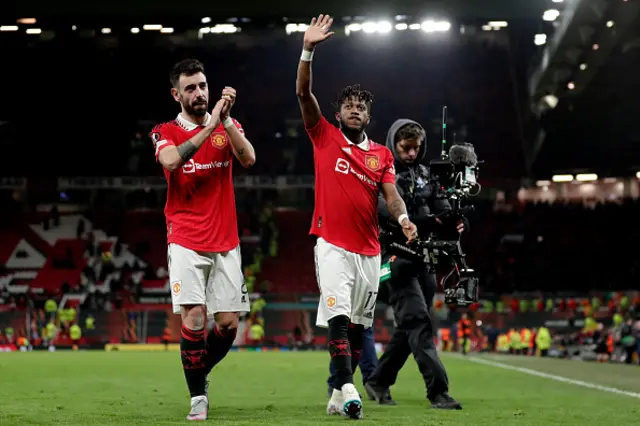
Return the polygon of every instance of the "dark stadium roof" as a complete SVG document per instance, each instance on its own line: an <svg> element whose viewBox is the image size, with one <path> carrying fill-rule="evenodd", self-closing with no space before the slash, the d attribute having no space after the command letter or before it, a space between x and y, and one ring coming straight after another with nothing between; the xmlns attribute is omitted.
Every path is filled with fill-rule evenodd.
<svg viewBox="0 0 640 426"><path fill-rule="evenodd" d="M567 172L576 169L597 173L601 176L634 175L640 168L640 127L637 122L640 115L640 103L637 98L640 90L640 29L640 18L637 8L623 10L629 19L623 22L620 14L605 14L593 25L597 29L591 39L585 40L581 49L574 45L571 49L582 51L571 66L567 66L569 54L564 54L564 65L570 72L558 95L560 101L556 109L549 111L542 120L546 136L534 167L539 177L553 173ZM575 82L575 90L567 90L566 86L569 81ZM594 44L601 46L596 50L592 49ZM581 71L580 64L585 64L585 69Z"/></svg>
<svg viewBox="0 0 640 426"><path fill-rule="evenodd" d="M238 0L225 2L212 0L190 0L186 3L178 0L163 0L152 2L113 0L97 0L82 2L64 0L54 1L42 0L20 1L15 0L3 4L3 15L10 17L12 13L17 17L62 17L119 15L123 18L135 16L196 16L227 17L234 16L254 18L261 17L292 17L305 18L322 13L329 13L337 16L354 15L361 15L365 16L407 14L413 15L430 14L441 14L447 17L460 18L500 20L519 19L528 19L541 16L546 6L545 1L483 0L401 0L393 2L386 0L352 0L347 2L340 0L324 0L319 3L307 1L289 0L266 1L262 0Z"/></svg>
<svg viewBox="0 0 640 426"><path fill-rule="evenodd" d="M571 3L585 8L566 32L547 71L537 85L518 97L521 108L523 140L532 142L525 142L526 157L537 158L529 170L535 177L544 179L555 173L568 172L577 169L613 176L633 174L640 169L640 127L637 123L640 111L637 95L640 91L640 23L637 1L582 0ZM320 3L295 0L238 0L225 2L213 0L160 0L153 2L114 0L95 0L90 2L37 0L27 1L11 0L3 3L1 25L15 24L15 19L35 17L43 28L80 26L131 27L146 24L162 24L176 27L176 32L199 28L201 18L209 16L214 24L233 17L251 19L256 27L279 22L286 16L290 22L305 22L312 16L322 13L329 13L337 17L362 16L369 18L385 18L403 14L418 19L434 17L457 21L508 21L514 62L531 64L533 53L554 44L554 28L561 27L562 16L555 22L543 22L541 16L546 9L555 8L564 13L570 2L553 3L549 0L378 0L324 0ZM542 114L541 127L525 103L528 95L534 110L538 109L539 99L547 93L554 93L560 100L558 107ZM532 38L535 32L548 34L547 46L534 46ZM603 45L597 52L590 48L596 41ZM575 82L576 90L566 90L569 81ZM604 26L609 19L617 24L611 28ZM589 67L582 72L579 67L585 62ZM535 141L541 142L535 150Z"/></svg>

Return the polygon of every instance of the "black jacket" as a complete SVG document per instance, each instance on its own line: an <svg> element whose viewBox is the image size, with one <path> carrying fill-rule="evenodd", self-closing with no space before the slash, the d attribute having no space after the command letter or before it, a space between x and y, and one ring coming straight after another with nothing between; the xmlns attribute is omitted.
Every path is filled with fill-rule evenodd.
<svg viewBox="0 0 640 426"><path fill-rule="evenodd" d="M394 122L390 128L386 140L386 145L394 155L396 172L396 186L407 207L407 212L411 220L418 228L418 234L425 237L429 232L434 231L436 226L442 229L437 229L439 236L457 238L455 231L455 225L445 223L444 226L437 226L430 215L437 214L452 209L448 201L435 198L435 187L429 181L429 167L419 163L425 159L426 151L426 143L422 143L416 164L406 165L399 161L396 149L395 138L397 131L403 126L410 123L419 124L413 120L405 119L399 119ZM400 233L399 237L403 236L401 230L393 220L390 215L384 199L381 195L378 201L379 224L385 230L393 230Z"/></svg>

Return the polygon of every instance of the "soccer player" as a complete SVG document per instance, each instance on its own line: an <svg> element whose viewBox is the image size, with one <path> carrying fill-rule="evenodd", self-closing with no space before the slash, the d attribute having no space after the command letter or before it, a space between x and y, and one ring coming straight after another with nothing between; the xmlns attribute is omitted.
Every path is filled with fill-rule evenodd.
<svg viewBox="0 0 640 426"><path fill-rule="evenodd" d="M151 133L157 160L162 164L168 187L165 211L168 240L168 264L173 312L181 315L182 321L180 346L182 363L187 384L191 397L191 410L186 420L206 420L208 413L208 373L227 354L235 339L240 314L251 310L242 270L232 173L233 155L245 167L251 167L255 161L254 149L245 136L241 124L229 115L237 94L233 88L225 87L210 115L207 111L209 104L209 88L202 63L188 58L176 64L170 72L171 94L182 110L175 120L156 126ZM215 315L215 325L205 340L206 315Z"/></svg>
<svg viewBox="0 0 640 426"><path fill-rule="evenodd" d="M315 175L315 207L310 234L316 236L315 258L317 277L321 294L318 311L317 326L329 328L329 350L335 373L334 391L327 407L327 414L343 414L355 419L362 418L362 402L353 382L353 374L361 350L364 327L372 327L380 270L380 253L377 205L378 194L382 191L391 215L400 223L407 238L414 239L417 235L416 227L408 218L404 202L396 190L395 181L394 159L389 149L370 140L364 130L370 119L372 95L358 86L350 86L343 90L336 104L337 110L335 117L338 127L331 124L323 117L318 103L311 90L311 63L315 46L334 34L329 31L333 20L330 16L321 15L312 21L304 36L304 45L297 72L296 90L305 126L314 148Z"/></svg>

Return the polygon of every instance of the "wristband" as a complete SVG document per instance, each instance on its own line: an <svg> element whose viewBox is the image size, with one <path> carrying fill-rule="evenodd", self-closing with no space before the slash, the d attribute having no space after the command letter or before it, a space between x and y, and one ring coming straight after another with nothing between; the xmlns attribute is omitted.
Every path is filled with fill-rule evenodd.
<svg viewBox="0 0 640 426"><path fill-rule="evenodd" d="M305 50L303 49L300 59L301 61L310 62L312 61L314 52L312 51Z"/></svg>
<svg viewBox="0 0 640 426"><path fill-rule="evenodd" d="M408 215L406 214L401 214L398 218L398 222L402 227L402 221L403 223L404 219L409 219Z"/></svg>
<svg viewBox="0 0 640 426"><path fill-rule="evenodd" d="M226 129L231 127L235 125L232 118L231 117L227 117L222 123L224 128Z"/></svg>

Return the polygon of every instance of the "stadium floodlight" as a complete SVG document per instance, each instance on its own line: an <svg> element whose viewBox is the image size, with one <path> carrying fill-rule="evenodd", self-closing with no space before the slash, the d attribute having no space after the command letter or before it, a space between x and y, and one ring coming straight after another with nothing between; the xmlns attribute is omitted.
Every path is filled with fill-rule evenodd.
<svg viewBox="0 0 640 426"><path fill-rule="evenodd" d="M41 32L43 31L39 28L30 28L26 30L26 34L35 35L43 33Z"/></svg>
<svg viewBox="0 0 640 426"><path fill-rule="evenodd" d="M111 29L109 28L102 28L101 31L102 34L109 34L111 33Z"/></svg>
<svg viewBox="0 0 640 426"><path fill-rule="evenodd" d="M239 27L234 26L236 25L230 24L218 24L213 27L209 28L211 33L220 34L229 34L234 33L240 31Z"/></svg>
<svg viewBox="0 0 640 426"><path fill-rule="evenodd" d="M565 0L552 0L553 3L561 3Z"/></svg>
<svg viewBox="0 0 640 426"><path fill-rule="evenodd" d="M373 22L366 22L362 24L362 31L366 33L375 33L378 29L377 23Z"/></svg>
<svg viewBox="0 0 640 426"><path fill-rule="evenodd" d="M580 182L587 182L594 181L598 180L598 175L594 173L585 173L581 174L577 174L576 176L576 180Z"/></svg>
<svg viewBox="0 0 640 426"><path fill-rule="evenodd" d="M587 69L587 65L586 63L582 63L581 65L580 63L579 69L583 71Z"/></svg>
<svg viewBox="0 0 640 426"><path fill-rule="evenodd" d="M376 23L377 27L377 32L381 33L382 34L389 33L392 29L393 28L391 23L387 21L380 21Z"/></svg>
<svg viewBox="0 0 640 426"><path fill-rule="evenodd" d="M493 27L489 25L484 25L480 28L484 31L492 31Z"/></svg>
<svg viewBox="0 0 640 426"><path fill-rule="evenodd" d="M160 31L161 33L166 34L170 34L174 32L174 28L168 27L163 27Z"/></svg>
<svg viewBox="0 0 640 426"><path fill-rule="evenodd" d="M17 19L17 23L19 24L30 25L36 24L36 18L19 18L21 19Z"/></svg>
<svg viewBox="0 0 640 426"><path fill-rule="evenodd" d="M560 13L558 10L554 9L549 9L544 12L542 18L545 21L550 22L554 21L559 17Z"/></svg>
<svg viewBox="0 0 640 426"><path fill-rule="evenodd" d="M615 24L614 21L610 21L612 20L608 21L607 21L606 25L608 28L612 28Z"/></svg>
<svg viewBox="0 0 640 426"><path fill-rule="evenodd" d="M575 84L574 82L570 82L567 84L567 88L570 90L574 90L575 88Z"/></svg>
<svg viewBox="0 0 640 426"><path fill-rule="evenodd" d="M536 181L536 186L539 187L545 187L551 185L551 181L547 180L540 180Z"/></svg>
<svg viewBox="0 0 640 426"><path fill-rule="evenodd" d="M18 31L19 27L17 26L12 25L8 26L0 26L0 31L4 32L11 31Z"/></svg>
<svg viewBox="0 0 640 426"><path fill-rule="evenodd" d="M490 21L489 20L488 25L495 28L505 28L508 26L508 22L506 21Z"/></svg>
<svg viewBox="0 0 640 426"><path fill-rule="evenodd" d="M408 29L408 24L404 23L399 23L395 25L395 29L399 31L403 31Z"/></svg>
<svg viewBox="0 0 640 426"><path fill-rule="evenodd" d="M440 21L436 23L436 31L442 32L446 32L450 30L451 26L451 23L447 21Z"/></svg>
<svg viewBox="0 0 640 426"><path fill-rule="evenodd" d="M295 32L304 32L307 30L308 26L307 24L298 23L298 24L294 23L290 23L285 26L285 30L287 35L289 35Z"/></svg>
<svg viewBox="0 0 640 426"><path fill-rule="evenodd" d="M204 17L201 19L201 23L204 24L206 24L211 22L211 18L209 17Z"/></svg>
<svg viewBox="0 0 640 426"><path fill-rule="evenodd" d="M636 173L636 178L640 179L640 171L639 171L637 172Z"/></svg>
<svg viewBox="0 0 640 426"><path fill-rule="evenodd" d="M542 97L542 101L545 103L548 108L553 109L558 105L559 101L559 100L556 95L550 94Z"/></svg>
<svg viewBox="0 0 640 426"><path fill-rule="evenodd" d="M574 178L573 175L567 174L569 175L553 175L552 177L552 181L555 182L569 182L573 181Z"/></svg>
<svg viewBox="0 0 640 426"><path fill-rule="evenodd" d="M143 26L143 30L154 31L152 30L158 31L162 29L162 25L154 24L148 24Z"/></svg>
<svg viewBox="0 0 640 426"><path fill-rule="evenodd" d="M451 24L447 21L438 21L429 20L422 22L421 26L422 30L428 33L439 32L446 32L451 28Z"/></svg>
<svg viewBox="0 0 640 426"><path fill-rule="evenodd" d="M536 34L534 37L534 44L538 46L540 46L546 44L547 40L547 35L545 34Z"/></svg>
<svg viewBox="0 0 640 426"><path fill-rule="evenodd" d="M362 30L362 26L360 24L356 23L352 24L350 24L345 27L345 35L349 36L351 32L357 32Z"/></svg>
<svg viewBox="0 0 640 426"><path fill-rule="evenodd" d="M417 30L421 29L421 24L415 23L414 24L410 24L409 27L410 30Z"/></svg>
<svg viewBox="0 0 640 426"><path fill-rule="evenodd" d="M393 25L388 21L380 21L376 22L372 21L368 21L361 24L356 23L350 24L345 27L345 34L349 36L351 32L355 32L362 31L369 34L375 33L384 34L389 33L393 29ZM396 24L396 29L400 25L404 24ZM404 29L406 29L406 23L405 25Z"/></svg>
<svg viewBox="0 0 640 426"><path fill-rule="evenodd" d="M134 27L130 29L131 33L136 34L138 34L140 31L140 29L136 27Z"/></svg>

